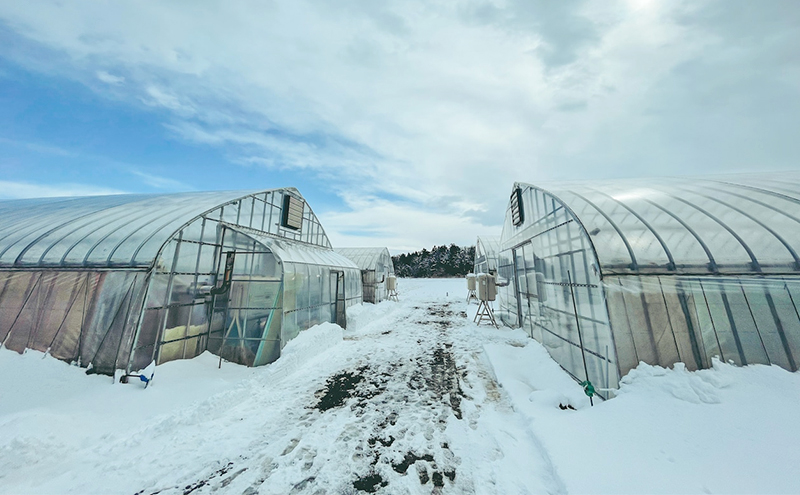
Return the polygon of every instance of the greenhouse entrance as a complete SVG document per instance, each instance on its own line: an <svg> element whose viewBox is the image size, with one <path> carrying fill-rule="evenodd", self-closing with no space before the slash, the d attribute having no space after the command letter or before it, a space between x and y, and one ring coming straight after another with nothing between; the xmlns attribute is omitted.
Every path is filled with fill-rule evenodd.
<svg viewBox="0 0 800 495"><path fill-rule="evenodd" d="M273 361L279 357L281 344L282 280L273 253L265 247L257 247L254 251L229 251L218 263L225 271L219 278L226 281L227 289L225 293L213 296L213 304L212 327L209 333L209 349L231 361L243 363L253 366ZM229 258L233 259L227 267Z"/></svg>
<svg viewBox="0 0 800 495"><path fill-rule="evenodd" d="M330 275L331 279L331 293L335 295L335 300L333 303L332 322L346 329L346 314L345 310L346 306L345 287L344 279L345 275L343 271L332 271Z"/></svg>

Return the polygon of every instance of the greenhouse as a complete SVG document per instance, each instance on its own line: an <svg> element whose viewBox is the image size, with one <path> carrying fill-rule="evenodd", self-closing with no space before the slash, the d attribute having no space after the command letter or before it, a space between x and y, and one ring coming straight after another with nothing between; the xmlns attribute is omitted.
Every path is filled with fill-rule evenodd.
<svg viewBox="0 0 800 495"><path fill-rule="evenodd" d="M499 260L499 315L506 325L522 328L545 346L556 361L578 381L589 380L597 388L614 389L622 376L642 362L665 367L681 362L690 370L710 367L714 358L740 365L773 364L795 372L800 353L800 173L788 173L695 178L668 178L545 185L515 184L505 216Z"/></svg>
<svg viewBox="0 0 800 495"><path fill-rule="evenodd" d="M388 298L388 291L386 281L389 276L394 274L394 269L391 256L387 248L337 248L336 252L352 261L361 271L363 291L363 302L378 303Z"/></svg>
<svg viewBox="0 0 800 495"><path fill-rule="evenodd" d="M500 248L500 238L495 236L478 236L476 242L475 251L474 274L484 273L497 274L497 259Z"/></svg>
<svg viewBox="0 0 800 495"><path fill-rule="evenodd" d="M18 352L33 348L100 373L112 374L117 370L135 371L156 363L195 356L208 350L237 363L255 367L276 360L285 344L303 330L323 321L346 325L346 307L362 301L360 269L333 250L322 226L297 189L287 188L256 192L204 192L158 195L128 195L0 201L0 345Z"/></svg>

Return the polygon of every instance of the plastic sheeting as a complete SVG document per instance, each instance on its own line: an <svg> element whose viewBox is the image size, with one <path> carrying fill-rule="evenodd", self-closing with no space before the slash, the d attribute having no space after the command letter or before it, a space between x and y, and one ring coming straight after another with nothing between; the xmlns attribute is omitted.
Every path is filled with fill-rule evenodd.
<svg viewBox="0 0 800 495"><path fill-rule="evenodd" d="M496 274L498 268L497 259L500 248L500 237L478 236L476 242L474 266L474 274L485 273L489 273Z"/></svg>
<svg viewBox="0 0 800 495"><path fill-rule="evenodd" d="M572 212L589 235L596 251L600 271L604 274L690 274L694 275L727 274L750 275L800 273L800 171L767 174L577 182L532 185L520 183L515 186L523 188L523 206L525 210L544 210L554 201ZM539 225L527 221L522 226L514 227L508 219L504 228L506 238L516 235L522 238L534 236ZM534 232L522 232L531 227Z"/></svg>
<svg viewBox="0 0 800 495"><path fill-rule="evenodd" d="M352 261L361 271L363 291L363 302L378 303L388 298L388 290L386 286L386 280L388 276L394 274L394 269L391 256L387 248L337 248L335 251Z"/></svg>
<svg viewBox="0 0 800 495"><path fill-rule="evenodd" d="M0 345L21 352L29 348L45 351L56 357L110 375L115 369L138 370L152 363L193 357L209 349L242 364L257 365L276 360L283 345L300 331L322 321L346 322L346 307L361 301L360 271L348 260L336 254L312 209L303 203L300 230L282 226L282 209L287 195L303 201L297 189L287 188L252 193L240 192L191 193L168 195L123 195L106 197L28 200L0 202ZM210 295L210 289L221 286L227 252L236 253L231 287L224 294Z"/></svg>
<svg viewBox="0 0 800 495"><path fill-rule="evenodd" d="M713 357L739 365L756 364L773 364L796 372L800 355L800 278L788 277L767 278L747 277L658 277L614 277L604 280L603 288L608 300L609 315L614 334L620 371L624 375L641 361L665 366L683 361L688 369L709 368Z"/></svg>
<svg viewBox="0 0 800 495"><path fill-rule="evenodd" d="M0 271L0 341L4 347L19 352L30 349L46 352L57 358L91 368L96 372L110 374L118 367L127 365L132 336L137 324L138 312L143 294L146 273L133 271L114 272L80 271Z"/></svg>
<svg viewBox="0 0 800 495"><path fill-rule="evenodd" d="M589 380L598 388L615 388L620 378L641 361L666 367L682 361L688 369L709 368L713 356L737 364L774 364L795 372L800 348L799 274L792 254L800 245L800 232L795 225L800 217L798 174L781 174L776 176L638 181L557 185L557 195L538 187L520 184L524 222L513 226L511 204L506 214L499 258L499 316L506 325L525 328L531 337L542 342L556 361L579 381Z"/></svg>

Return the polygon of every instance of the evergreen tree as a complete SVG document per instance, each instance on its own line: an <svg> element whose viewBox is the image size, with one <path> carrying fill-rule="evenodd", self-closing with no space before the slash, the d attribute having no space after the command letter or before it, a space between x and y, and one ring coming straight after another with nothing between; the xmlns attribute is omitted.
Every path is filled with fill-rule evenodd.
<svg viewBox="0 0 800 495"><path fill-rule="evenodd" d="M473 270L475 246L461 247L454 244L435 246L429 251L424 248L420 251L393 256L394 269L397 276L401 277L424 278L455 277L464 276Z"/></svg>

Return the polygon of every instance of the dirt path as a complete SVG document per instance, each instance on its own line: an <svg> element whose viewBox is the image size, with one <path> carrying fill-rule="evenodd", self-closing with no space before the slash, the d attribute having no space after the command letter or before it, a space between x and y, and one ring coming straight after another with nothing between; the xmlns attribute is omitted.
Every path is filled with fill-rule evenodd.
<svg viewBox="0 0 800 495"><path fill-rule="evenodd" d="M243 416L240 428L254 428L254 439L239 456L226 458L194 475L188 474L171 486L137 492L141 494L207 493L278 494L437 493L564 493L563 486L540 446L515 416L480 357L480 341L494 340L491 331L476 328L467 318L464 304L444 302L409 306L408 310L370 323L372 331L350 334L321 365L332 368L324 379L296 380L283 386L296 389L289 400L278 403L255 399L253 404L238 404L230 414ZM271 408L260 412L266 421L259 425L243 417L252 417L261 406ZM275 390L276 396L289 396L286 391Z"/></svg>

